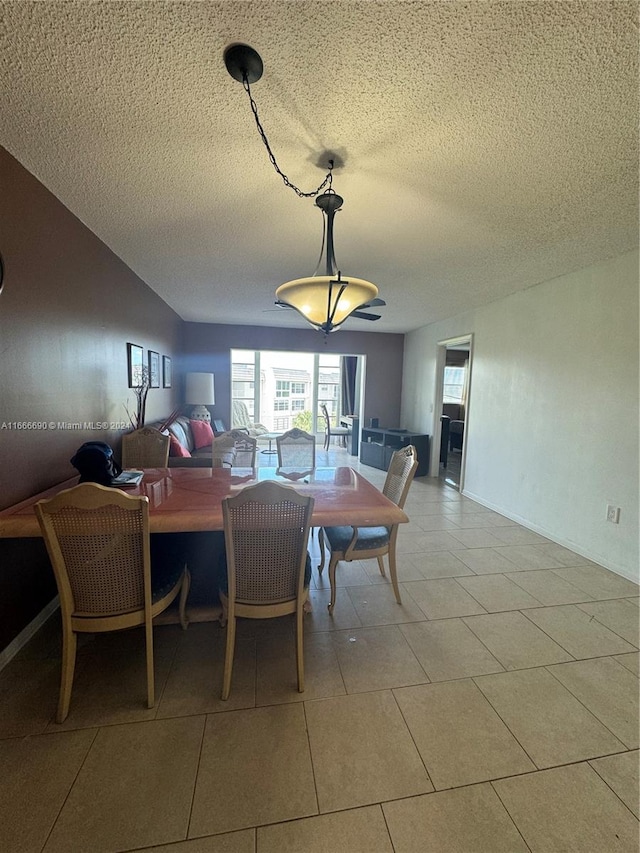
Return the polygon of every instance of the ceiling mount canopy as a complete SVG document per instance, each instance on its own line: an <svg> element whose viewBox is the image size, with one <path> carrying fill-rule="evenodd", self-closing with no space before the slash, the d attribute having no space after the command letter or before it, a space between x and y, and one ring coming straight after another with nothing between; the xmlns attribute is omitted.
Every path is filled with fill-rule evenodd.
<svg viewBox="0 0 640 853"><path fill-rule="evenodd" d="M289 281L276 289L276 304L285 308L294 308L312 325L326 335L339 327L349 316L369 320L378 320L380 315L366 313L359 309L386 305L382 299L377 298L378 288L369 281L353 277L343 278L335 259L333 232L335 213L342 208L343 200L332 188L332 173L336 158L328 155L328 170L322 183L314 190L305 192L291 182L278 165L259 118L257 106L251 92L250 85L262 78L263 64L260 56L253 48L243 44L232 44L225 50L224 59L229 74L241 83L247 93L258 130L275 170L286 185L302 198L315 197L315 202L325 218L320 261L313 276ZM326 248L324 271L321 273L322 257Z"/></svg>
<svg viewBox="0 0 640 853"><path fill-rule="evenodd" d="M232 44L225 50L224 57L225 64L228 71L231 76L238 81L244 83L245 78L249 84L257 82L262 76L263 70L263 65L261 57L254 49L247 45L243 44Z"/></svg>

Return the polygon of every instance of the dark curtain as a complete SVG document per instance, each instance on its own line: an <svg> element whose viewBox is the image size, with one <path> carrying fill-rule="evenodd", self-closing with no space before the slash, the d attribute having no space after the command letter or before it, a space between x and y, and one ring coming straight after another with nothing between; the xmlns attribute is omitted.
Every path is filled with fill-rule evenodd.
<svg viewBox="0 0 640 853"><path fill-rule="evenodd" d="M341 410L344 415L357 415L356 409L355 392L356 384L357 356L343 356L342 361L341 390Z"/></svg>

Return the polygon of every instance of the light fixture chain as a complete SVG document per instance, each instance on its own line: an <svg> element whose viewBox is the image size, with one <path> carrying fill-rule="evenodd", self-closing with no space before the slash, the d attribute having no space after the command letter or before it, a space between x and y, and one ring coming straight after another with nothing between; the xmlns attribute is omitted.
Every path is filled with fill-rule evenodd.
<svg viewBox="0 0 640 853"><path fill-rule="evenodd" d="M246 73L243 73L243 86L248 96L258 131L268 153L269 158L275 170L280 176L286 186L290 188L300 197L315 197L327 186L331 189L332 179L332 174L331 170L333 166L332 161L328 172L323 181L315 190L308 192L304 192L291 182L279 167L272 151L268 140L259 118L257 105L252 95L249 82Z"/></svg>

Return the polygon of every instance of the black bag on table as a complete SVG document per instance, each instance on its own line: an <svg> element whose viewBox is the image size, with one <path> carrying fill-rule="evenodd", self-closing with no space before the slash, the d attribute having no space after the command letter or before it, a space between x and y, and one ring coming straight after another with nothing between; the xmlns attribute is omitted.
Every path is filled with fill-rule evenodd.
<svg viewBox="0 0 640 853"><path fill-rule="evenodd" d="M80 482L93 482L106 486L110 486L114 478L118 476L123 470L114 458L112 449L108 444L98 441L91 441L83 444L69 462L80 472Z"/></svg>

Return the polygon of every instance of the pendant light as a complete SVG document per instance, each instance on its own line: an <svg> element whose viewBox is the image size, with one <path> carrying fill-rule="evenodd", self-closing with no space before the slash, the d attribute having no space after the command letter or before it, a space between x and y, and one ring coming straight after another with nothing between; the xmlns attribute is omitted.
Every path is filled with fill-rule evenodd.
<svg viewBox="0 0 640 853"><path fill-rule="evenodd" d="M334 251L333 230L335 213L342 208L343 200L341 196L330 189L317 197L315 202L326 218L326 257L324 275L319 275L317 269L313 276L290 281L277 288L276 293L277 304L286 305L295 309L312 325L326 334L338 328L350 316L358 316L358 309L374 304L383 304L381 300L376 300L378 289L375 285L363 279L351 277L345 279L337 268ZM375 316L370 315L361 318L366 320Z"/></svg>
<svg viewBox="0 0 640 853"><path fill-rule="evenodd" d="M343 198L332 190L333 158L328 161L328 171L323 181L315 190L304 192L292 183L278 166L259 118L256 104L251 94L250 84L260 79L263 71L263 64L260 56L253 48L243 44L233 44L225 50L224 59L229 75L241 82L248 96L257 127L272 164L284 183L301 197L315 197L315 202L326 218L324 232L327 241L323 243L320 262L313 276L293 280L280 285L276 291L276 305L295 309L313 326L325 334L338 329L348 317L370 320L378 320L380 315L365 313L359 309L386 304L382 299L377 298L378 288L370 282L359 278L343 277L336 265L333 234L335 213L342 208ZM321 274L322 254L326 250L324 270Z"/></svg>

